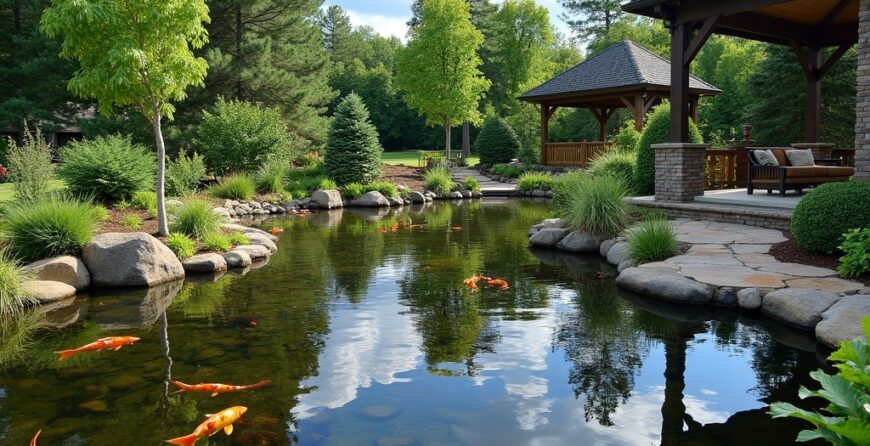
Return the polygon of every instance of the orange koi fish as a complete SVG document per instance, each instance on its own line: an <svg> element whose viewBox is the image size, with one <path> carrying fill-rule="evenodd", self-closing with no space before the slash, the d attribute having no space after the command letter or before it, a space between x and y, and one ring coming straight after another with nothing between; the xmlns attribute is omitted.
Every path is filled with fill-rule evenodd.
<svg viewBox="0 0 870 446"><path fill-rule="evenodd" d="M400 227L399 223L393 223L390 228L392 232L396 232L398 231Z"/></svg>
<svg viewBox="0 0 870 446"><path fill-rule="evenodd" d="M276 228L272 228L270 231L271 234L276 236L284 232L284 229L282 228L274 227Z"/></svg>
<svg viewBox="0 0 870 446"><path fill-rule="evenodd" d="M487 280L486 284L491 287L495 286L499 287L500 290L505 290L509 289L509 287L508 282L502 279L491 279Z"/></svg>
<svg viewBox="0 0 870 446"><path fill-rule="evenodd" d="M462 282L469 288L473 291L479 290L477 283L481 281L481 280L488 281L490 280L490 278L479 274L469 277Z"/></svg>
<svg viewBox="0 0 870 446"><path fill-rule="evenodd" d="M239 419L248 409L242 406L234 406L212 415L207 415L207 420L201 424L189 435L165 441L168 443L183 446L194 446L197 440L216 434L222 429L227 435L231 435L233 431L233 423Z"/></svg>
<svg viewBox="0 0 870 446"><path fill-rule="evenodd" d="M123 346L130 345L140 340L140 338L136 337L125 336L123 337L112 337L102 338L78 348L70 350L56 351L55 353L59 355L59 361L65 360L78 353L88 351L100 351L104 349L110 349L114 351L120 350Z"/></svg>
<svg viewBox="0 0 870 446"><path fill-rule="evenodd" d="M378 232L382 234L385 234L387 231L387 229L385 228L378 228Z"/></svg>
<svg viewBox="0 0 870 446"><path fill-rule="evenodd" d="M37 440L40 434L41 434L41 430L39 430L32 439L29 443L29 446L37 446Z"/></svg>
<svg viewBox="0 0 870 446"><path fill-rule="evenodd" d="M179 381L171 380L169 381L181 389L174 393L178 393L187 391L200 392L210 392L212 397L218 396L218 394L242 391L255 389L267 386L271 383L271 380L263 380L254 384L248 385L232 385L213 383L190 385L181 382Z"/></svg>

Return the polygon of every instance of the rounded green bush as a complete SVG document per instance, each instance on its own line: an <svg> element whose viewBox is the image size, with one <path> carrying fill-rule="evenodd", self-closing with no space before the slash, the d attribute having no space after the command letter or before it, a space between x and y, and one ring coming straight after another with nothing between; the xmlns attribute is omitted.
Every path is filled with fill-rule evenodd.
<svg viewBox="0 0 870 446"><path fill-rule="evenodd" d="M216 174L221 175L235 171L255 173L268 158L280 158L289 161L293 156L285 122L277 108L268 108L242 101L225 101L219 98L213 112L204 111L202 121L196 130L195 141L196 147L204 156L206 165Z"/></svg>
<svg viewBox="0 0 870 446"><path fill-rule="evenodd" d="M651 111L647 118L647 123L638 142L638 148L637 161L634 173L634 192L641 195L651 195L655 193L655 152L651 145L670 142L670 106L669 102L664 102ZM690 121L689 126L689 143L702 143L702 138L700 132L695 124Z"/></svg>
<svg viewBox="0 0 870 446"><path fill-rule="evenodd" d="M59 177L63 179L71 193L78 196L88 196L100 201L110 201L128 199L138 191L153 191L155 187L156 163L156 156L143 146L133 144L129 138L112 135L88 140L72 142L61 151L62 162L57 171Z"/></svg>
<svg viewBox="0 0 870 446"><path fill-rule="evenodd" d="M852 229L870 227L870 184L853 181L823 184L806 195L798 204L793 213L790 228L798 244L804 249L815 252L832 253L837 249L845 233Z"/></svg>
<svg viewBox="0 0 870 446"><path fill-rule="evenodd" d="M62 255L76 255L84 245L91 240L97 225L98 213L91 204L65 196L51 196L35 202L15 204L5 211L3 229L11 243L11 253L18 258L27 261L32 261Z"/></svg>
<svg viewBox="0 0 870 446"><path fill-rule="evenodd" d="M634 173L637 161L637 155L633 152L626 152L618 150L610 150L595 158L592 162L590 168L590 172L593 176L612 175L621 179L630 187L633 183Z"/></svg>
<svg viewBox="0 0 870 446"><path fill-rule="evenodd" d="M256 192L256 186L254 180L244 174L237 174L222 178L218 183L209 189L209 195L216 198L242 200L251 200L254 196Z"/></svg>
<svg viewBox="0 0 870 446"><path fill-rule="evenodd" d="M337 107L329 129L324 164L328 175L340 185L356 182L369 183L377 179L381 173L381 157L383 150L379 142L377 130L370 121L369 113L361 98L352 92L344 98Z"/></svg>
<svg viewBox="0 0 870 446"><path fill-rule="evenodd" d="M223 217L215 213L212 204L206 200L196 199L186 202L184 205L173 210L170 228L171 231L187 235L199 239L218 231L223 220Z"/></svg>
<svg viewBox="0 0 870 446"><path fill-rule="evenodd" d="M634 121L630 120L629 119L614 137L614 148L622 152L637 152L638 143L641 137L641 132L637 131L635 127Z"/></svg>
<svg viewBox="0 0 870 446"><path fill-rule="evenodd" d="M519 138L515 132L505 120L497 116L490 116L485 120L480 132L475 141L475 148L480 158L480 163L486 165L492 165L502 163L508 163L518 155L521 146Z"/></svg>

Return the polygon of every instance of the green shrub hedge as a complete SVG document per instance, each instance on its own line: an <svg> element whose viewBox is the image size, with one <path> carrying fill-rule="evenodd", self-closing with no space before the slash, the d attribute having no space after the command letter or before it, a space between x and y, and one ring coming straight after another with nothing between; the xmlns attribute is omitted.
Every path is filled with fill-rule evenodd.
<svg viewBox="0 0 870 446"><path fill-rule="evenodd" d="M59 167L58 174L65 182L70 192L78 196L88 196L100 201L109 201L129 199L138 191L153 191L156 183L156 156L143 146L132 143L129 138L114 135L87 140L72 142L61 151L62 162Z"/></svg>
<svg viewBox="0 0 870 446"><path fill-rule="evenodd" d="M14 204L4 211L3 231L10 242L10 252L19 259L30 261L61 255L76 255L84 245L91 240L98 222L98 213L91 203L81 201L65 196L50 196L34 202Z"/></svg>
<svg viewBox="0 0 870 446"><path fill-rule="evenodd" d="M480 163L486 165L493 165L501 163L508 163L518 155L521 146L520 141L516 133L505 120L497 116L490 116L485 120L480 132L475 141L475 148L480 158Z"/></svg>
<svg viewBox="0 0 870 446"><path fill-rule="evenodd" d="M633 187L634 183L634 172L636 167L637 157L636 152L626 152L618 150L611 150L601 155L600 155L593 160L590 167L590 172L593 176L612 175L622 179L629 188Z"/></svg>
<svg viewBox="0 0 870 446"><path fill-rule="evenodd" d="M870 227L870 184L852 181L825 184L816 188L800 201L794 211L790 227L797 243L804 249L815 252L832 253L837 249L845 233L852 229Z"/></svg>
<svg viewBox="0 0 870 446"><path fill-rule="evenodd" d="M207 171L203 157L195 152L189 157L185 150L181 149L175 160L171 161L167 164L166 175L166 193L170 196L182 196L196 193L199 189L201 182L207 178Z"/></svg>
<svg viewBox="0 0 870 446"><path fill-rule="evenodd" d="M356 182L369 183L377 179L381 173L381 155L383 151L378 139L378 132L370 120L369 113L361 98L352 92L342 100L337 107L329 129L324 164L328 175L340 185Z"/></svg>
<svg viewBox="0 0 870 446"><path fill-rule="evenodd" d="M638 142L637 159L634 175L634 192L641 195L652 195L655 191L655 153L651 145L670 142L670 105L667 101L652 110L647 118L647 123ZM689 126L689 142L694 143L702 143L702 138L700 132L695 124L690 121Z"/></svg>

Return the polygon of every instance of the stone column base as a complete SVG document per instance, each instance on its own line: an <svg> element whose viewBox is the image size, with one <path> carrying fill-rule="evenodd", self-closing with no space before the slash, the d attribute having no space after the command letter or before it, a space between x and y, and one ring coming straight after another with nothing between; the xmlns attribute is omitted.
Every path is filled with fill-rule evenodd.
<svg viewBox="0 0 870 446"><path fill-rule="evenodd" d="M704 169L705 161L705 151L709 146L705 144L681 143L664 143L650 146L655 150L655 197L657 201L680 202L691 202L696 196L704 195L705 173Z"/></svg>

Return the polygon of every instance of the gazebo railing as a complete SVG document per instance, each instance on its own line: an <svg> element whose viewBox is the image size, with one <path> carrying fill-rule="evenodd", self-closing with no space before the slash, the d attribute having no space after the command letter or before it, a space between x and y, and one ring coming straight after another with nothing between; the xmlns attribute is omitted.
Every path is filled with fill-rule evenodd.
<svg viewBox="0 0 870 446"><path fill-rule="evenodd" d="M596 141L591 142L587 141L581 142L552 142L546 143L544 150L543 159L546 165L579 168L585 169L595 157L607 151L613 143Z"/></svg>
<svg viewBox="0 0 870 446"><path fill-rule="evenodd" d="M724 189L731 189L740 187L740 178L745 184L745 175L739 175L738 162L740 154L745 157L745 149L709 149L705 151L705 190Z"/></svg>

